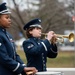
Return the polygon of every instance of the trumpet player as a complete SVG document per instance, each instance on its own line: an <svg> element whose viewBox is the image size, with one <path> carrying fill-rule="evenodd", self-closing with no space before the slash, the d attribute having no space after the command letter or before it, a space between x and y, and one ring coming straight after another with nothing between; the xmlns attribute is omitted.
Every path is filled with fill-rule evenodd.
<svg viewBox="0 0 75 75"><path fill-rule="evenodd" d="M25 29L26 33L28 39L23 42L23 46L25 54L26 54L27 62L27 67L35 67L39 72L42 71L46 71L46 67L47 57L52 58L56 58L57 54L58 54L57 51L56 40L56 36L54 32L53 31L49 31L47 34L47 37L44 39L40 39L42 32L41 20L37 18L35 19L34 19L30 21L24 26L24 31Z"/></svg>

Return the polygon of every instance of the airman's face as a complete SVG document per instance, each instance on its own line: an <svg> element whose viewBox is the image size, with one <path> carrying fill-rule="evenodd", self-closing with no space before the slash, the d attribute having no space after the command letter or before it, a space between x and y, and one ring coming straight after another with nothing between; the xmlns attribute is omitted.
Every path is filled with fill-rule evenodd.
<svg viewBox="0 0 75 75"><path fill-rule="evenodd" d="M11 24L11 22L10 15L8 14L2 14L4 15L0 15L0 26L4 27L5 28L9 28Z"/></svg>
<svg viewBox="0 0 75 75"><path fill-rule="evenodd" d="M30 30L30 35L31 33L33 37L37 37L37 38L41 37L41 28L35 27L37 28L34 28L31 32Z"/></svg>

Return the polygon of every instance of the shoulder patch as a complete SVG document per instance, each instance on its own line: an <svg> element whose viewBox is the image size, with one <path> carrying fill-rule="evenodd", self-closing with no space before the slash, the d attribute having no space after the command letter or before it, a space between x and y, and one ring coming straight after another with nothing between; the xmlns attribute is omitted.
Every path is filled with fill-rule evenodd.
<svg viewBox="0 0 75 75"><path fill-rule="evenodd" d="M35 45L32 44L27 47L28 49L33 47Z"/></svg>

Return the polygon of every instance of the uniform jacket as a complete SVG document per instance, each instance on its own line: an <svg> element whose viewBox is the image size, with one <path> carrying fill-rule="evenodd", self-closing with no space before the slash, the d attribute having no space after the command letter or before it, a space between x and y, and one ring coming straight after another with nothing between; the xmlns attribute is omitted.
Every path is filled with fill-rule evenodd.
<svg viewBox="0 0 75 75"><path fill-rule="evenodd" d="M0 27L0 75L17 75L22 72L24 68L24 64L20 58L17 54L15 50L15 46L12 38L8 32L7 34L7 32L4 28Z"/></svg>
<svg viewBox="0 0 75 75"><path fill-rule="evenodd" d="M50 43L47 39L43 40L32 37L33 38L29 38L29 39L24 41L23 43L23 47L27 58L27 66L34 67L35 67L39 70L37 71L46 71L46 67L47 57L51 58L55 58L57 55L57 47L55 43L55 45L51 44Z"/></svg>

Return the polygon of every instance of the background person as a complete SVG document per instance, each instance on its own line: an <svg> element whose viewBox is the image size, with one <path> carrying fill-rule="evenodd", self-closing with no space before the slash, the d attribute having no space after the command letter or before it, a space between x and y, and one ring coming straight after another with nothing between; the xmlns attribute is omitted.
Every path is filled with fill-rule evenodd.
<svg viewBox="0 0 75 75"><path fill-rule="evenodd" d="M56 36L54 32L53 31L49 31L47 35L46 39L42 40L43 39L40 39L42 32L42 28L40 24L41 24L41 20L37 18L35 19L34 19L30 21L24 26L24 30L26 31L26 36L27 34L28 39L23 42L23 46L25 54L26 54L27 62L27 66L30 67L37 67L35 68L39 71L46 71L46 67L47 57L52 58L56 58L57 54L56 38Z"/></svg>
<svg viewBox="0 0 75 75"><path fill-rule="evenodd" d="M6 3L2 3L1 5L0 3L0 75L16 75L21 74L21 73L25 75L25 73L29 72L27 71L32 71L34 75L37 71L36 68L32 67L33 68L29 67L28 69L20 58L19 55L18 56L15 49L15 45L11 36L6 30L7 27L8 29L11 25L10 12L7 10Z"/></svg>

